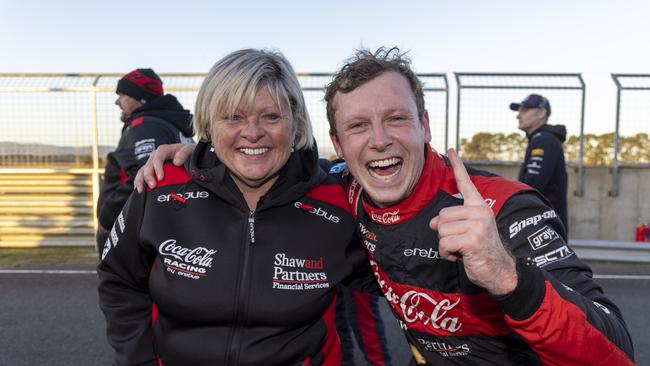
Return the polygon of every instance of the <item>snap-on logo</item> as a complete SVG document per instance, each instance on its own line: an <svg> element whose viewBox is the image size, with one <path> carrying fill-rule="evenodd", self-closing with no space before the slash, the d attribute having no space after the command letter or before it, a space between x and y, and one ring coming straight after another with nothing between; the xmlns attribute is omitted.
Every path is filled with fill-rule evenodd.
<svg viewBox="0 0 650 366"><path fill-rule="evenodd" d="M202 199L210 197L208 191L195 191L193 192L173 193L160 195L156 198L158 202L169 202L173 199L179 201L185 202L186 200L193 199Z"/></svg>
<svg viewBox="0 0 650 366"><path fill-rule="evenodd" d="M545 219L549 219L557 217L557 215L554 210L549 210L541 214L535 215L514 223L509 226L509 237L512 238L516 235L523 229L528 226L536 226L540 222Z"/></svg>
<svg viewBox="0 0 650 366"><path fill-rule="evenodd" d="M319 207L315 207L311 205L298 201L293 205L297 208L301 209L317 216L322 217L329 221L333 223L339 223L340 219L337 215L331 214Z"/></svg>

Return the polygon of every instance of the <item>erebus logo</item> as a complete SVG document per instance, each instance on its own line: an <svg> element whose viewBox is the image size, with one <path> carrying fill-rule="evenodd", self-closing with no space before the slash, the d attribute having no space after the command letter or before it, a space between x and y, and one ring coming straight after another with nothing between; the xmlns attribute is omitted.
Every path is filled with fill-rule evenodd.
<svg viewBox="0 0 650 366"><path fill-rule="evenodd" d="M301 209L317 216L322 217L331 222L339 224L337 223L341 222L339 217L329 213L320 207L315 207L298 201L294 203L294 207Z"/></svg>
<svg viewBox="0 0 650 366"><path fill-rule="evenodd" d="M209 197L209 193L206 191L196 191L192 192L188 192L180 193L181 192L160 195L156 198L158 202L170 202L171 200L175 196L185 200L194 199L203 199Z"/></svg>
<svg viewBox="0 0 650 366"><path fill-rule="evenodd" d="M438 251L436 251L432 248L409 248L404 250L403 255L407 257L412 257L414 256L423 258L434 259L441 259L441 258Z"/></svg>

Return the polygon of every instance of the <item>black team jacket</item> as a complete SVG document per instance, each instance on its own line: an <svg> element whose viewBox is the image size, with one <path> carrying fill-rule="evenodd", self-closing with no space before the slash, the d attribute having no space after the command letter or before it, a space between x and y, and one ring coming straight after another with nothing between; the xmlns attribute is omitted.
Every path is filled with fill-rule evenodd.
<svg viewBox="0 0 650 366"><path fill-rule="evenodd" d="M379 292L365 253L356 236L354 223L343 187L319 167L315 150L293 152L270 191L260 201L252 213L228 172L205 143L199 143L190 162L190 170L166 164L164 180L152 191L133 194L116 221L98 267L100 306L106 316L108 339L115 351L115 365L189 365L193 366L232 365L284 365L341 366L341 351L334 323L335 286L343 281L354 288Z"/></svg>
<svg viewBox="0 0 650 366"><path fill-rule="evenodd" d="M464 204L456 185L453 170L447 158L433 151L427 145L425 166L422 175L410 196L393 207L378 209L369 202L359 184L350 176L342 163L334 164L330 170L331 174L341 177L358 221L358 228L380 286L394 314L399 320L419 364L436 365L556 365L571 366L594 365L633 365L633 346L619 309L593 280L591 271L567 244L563 226L555 213L538 194L527 185L468 167L470 178L494 213L500 237L516 258L518 283L513 293L495 298L468 280L461 261L449 263L438 255L438 234L429 228L429 222L442 208Z"/></svg>
<svg viewBox="0 0 650 366"><path fill-rule="evenodd" d="M173 95L168 94L146 103L134 111L130 120L124 126L117 148L107 156L104 178L97 205L97 214L99 222L106 229L111 227L134 188L133 183L138 169L145 164L150 154L158 145L177 143L191 143L193 134L191 123L192 116L189 111L184 109Z"/></svg>
<svg viewBox="0 0 650 366"><path fill-rule="evenodd" d="M538 190L550 203L555 210L563 224L568 228L567 198L567 174L563 146L567 131L563 125L551 125L545 124L527 136L528 142L524 160L519 172L518 180Z"/></svg>

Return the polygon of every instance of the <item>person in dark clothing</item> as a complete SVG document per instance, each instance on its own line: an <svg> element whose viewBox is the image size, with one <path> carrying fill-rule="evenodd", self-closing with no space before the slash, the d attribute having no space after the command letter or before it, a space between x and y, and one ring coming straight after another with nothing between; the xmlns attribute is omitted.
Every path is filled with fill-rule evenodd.
<svg viewBox="0 0 650 366"><path fill-rule="evenodd" d="M162 81L152 69L137 69L123 76L118 82L116 90L118 97L114 103L122 109L121 118L123 124L122 133L116 150L108 154L103 181L97 205L98 228L96 240L98 252L101 253L109 234L109 230L133 190L133 180L138 170L147 160L150 154L158 145L173 143L191 143L193 134L191 125L192 115L178 101L172 94L164 95Z"/></svg>
<svg viewBox="0 0 650 366"><path fill-rule="evenodd" d="M520 103L511 103L510 109L518 112L517 117L519 123L518 128L525 132L528 139L528 144L523 162L519 172L518 180L538 190L549 202L558 215L568 233L567 192L567 174L563 147L563 143L566 139L566 128L562 125L551 125L547 123L551 113L551 107L547 98L537 94L531 94Z"/></svg>
<svg viewBox="0 0 650 366"><path fill-rule="evenodd" d="M205 78L197 97L194 124L199 142L187 168L165 165L166 177L155 190L132 194L112 229L98 266L100 307L106 317L108 342L115 349L115 366L140 365L342 366L340 342L336 332L334 314L337 286L342 283L358 290L380 292L355 231L355 225L344 191L335 178L320 168L310 120L298 80L289 62L277 51L246 49L233 52L216 63Z"/></svg>

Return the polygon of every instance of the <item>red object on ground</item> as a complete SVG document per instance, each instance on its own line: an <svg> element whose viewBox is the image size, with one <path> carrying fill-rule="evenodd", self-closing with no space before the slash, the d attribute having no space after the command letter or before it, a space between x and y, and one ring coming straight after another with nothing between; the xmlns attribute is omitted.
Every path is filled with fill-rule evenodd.
<svg viewBox="0 0 650 366"><path fill-rule="evenodd" d="M648 240L648 236L650 233L650 229L647 225L641 223L641 224L637 225L636 230L636 236L635 241L638 242L647 242Z"/></svg>

